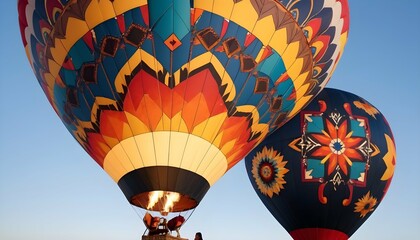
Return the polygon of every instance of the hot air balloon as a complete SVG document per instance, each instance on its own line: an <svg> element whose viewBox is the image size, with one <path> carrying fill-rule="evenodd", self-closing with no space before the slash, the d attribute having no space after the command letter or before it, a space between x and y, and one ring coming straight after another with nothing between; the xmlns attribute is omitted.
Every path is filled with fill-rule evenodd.
<svg viewBox="0 0 420 240"><path fill-rule="evenodd" d="M246 169L252 185L260 199L277 220L295 240L347 240L369 217L383 199L389 187L394 173L396 153L392 132L386 120L379 110L362 98L350 93L335 89L325 88L312 102L287 123L270 135L245 158Z"/></svg>
<svg viewBox="0 0 420 240"><path fill-rule="evenodd" d="M266 135L286 122L314 97L325 85L340 57L347 38L348 26L348 9L346 0L319 1L315 4L307 0L305 4L282 3L272 0L165 0L157 1L135 0L18 0L20 30L27 55L35 74L51 105L70 133L86 151L114 180L132 205L165 215L171 212L182 212L195 208L212 185L257 145Z"/></svg>

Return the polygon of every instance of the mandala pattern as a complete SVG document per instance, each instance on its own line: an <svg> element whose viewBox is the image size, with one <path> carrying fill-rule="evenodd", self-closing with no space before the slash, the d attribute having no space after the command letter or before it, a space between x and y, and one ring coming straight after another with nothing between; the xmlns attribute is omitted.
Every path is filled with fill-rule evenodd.
<svg viewBox="0 0 420 240"><path fill-rule="evenodd" d="M260 191L264 194L271 198L273 197L273 194L279 194L282 189L283 189L286 182L284 179L285 174L290 171L284 166L288 163L283 160L283 156L272 148L268 149L264 147L261 151L256 154L252 161L252 173Z"/></svg>
<svg viewBox="0 0 420 240"><path fill-rule="evenodd" d="M321 182L318 193L319 201L325 204L328 198L324 194L324 189L328 184L332 184L335 190L340 184L347 185L349 192L349 197L343 200L343 205L347 205L352 201L353 186L358 186L362 187L366 185L366 178L369 170L370 160L371 156L378 154L378 148L373 144L371 144L368 121L364 117L352 115L348 103L344 104L344 108L348 110L347 115L344 115L337 111L333 111L328 114L323 113L327 107L325 102L321 101L320 104L322 108L320 112L302 113L303 123L302 134L301 138L291 142L290 146L294 149L301 152L302 156L302 180L305 182Z"/></svg>

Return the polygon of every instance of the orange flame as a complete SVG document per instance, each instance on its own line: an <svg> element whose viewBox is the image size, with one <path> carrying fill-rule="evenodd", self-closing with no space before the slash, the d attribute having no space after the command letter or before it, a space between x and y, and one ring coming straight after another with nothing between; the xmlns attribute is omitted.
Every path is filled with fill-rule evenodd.
<svg viewBox="0 0 420 240"><path fill-rule="evenodd" d="M174 204L180 200L181 196L180 194L175 192L161 191L153 191L149 193L149 199L147 207L148 210L158 210L164 216L165 216L170 212L172 211ZM157 208L161 207L160 208L162 209L155 209ZM158 204L158 206L155 205Z"/></svg>
<svg viewBox="0 0 420 240"><path fill-rule="evenodd" d="M163 197L164 193L165 192L159 191L154 191L149 193L149 200L147 208L148 210L152 209L159 200Z"/></svg>

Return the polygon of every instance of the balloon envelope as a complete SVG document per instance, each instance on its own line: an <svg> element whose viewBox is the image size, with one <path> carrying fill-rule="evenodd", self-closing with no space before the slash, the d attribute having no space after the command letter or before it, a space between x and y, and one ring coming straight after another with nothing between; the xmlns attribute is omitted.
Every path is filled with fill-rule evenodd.
<svg viewBox="0 0 420 240"><path fill-rule="evenodd" d="M90 155L118 184L130 203L142 208L164 212L177 212L195 208L210 187L228 170L239 161L270 132L287 121L325 85L338 61L347 38L348 24L347 1L322 1L317 5L307 0L303 7L317 10L296 14L301 7L288 3L283 5L277 1L175 0L148 1L144 0L18 0L20 28L25 49L34 72L50 103L71 134ZM319 14L323 8L330 14Z"/></svg>
<svg viewBox="0 0 420 240"><path fill-rule="evenodd" d="M268 209L284 228L297 240L313 240L348 239L361 225L379 205L387 191L394 173L396 152L392 132L383 115L367 101L353 94L339 90L325 88L314 100L290 121L270 135L246 157L246 169L250 180L257 194Z"/></svg>

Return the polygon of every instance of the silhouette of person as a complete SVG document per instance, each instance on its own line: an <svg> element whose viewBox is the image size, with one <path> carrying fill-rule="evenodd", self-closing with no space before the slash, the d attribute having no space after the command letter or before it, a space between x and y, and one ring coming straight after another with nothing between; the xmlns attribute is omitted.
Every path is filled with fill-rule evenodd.
<svg viewBox="0 0 420 240"><path fill-rule="evenodd" d="M195 236L194 240L203 240L202 233L201 232L197 232L195 235Z"/></svg>

